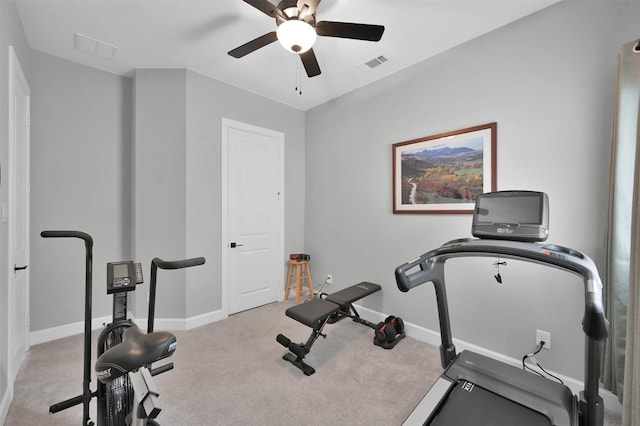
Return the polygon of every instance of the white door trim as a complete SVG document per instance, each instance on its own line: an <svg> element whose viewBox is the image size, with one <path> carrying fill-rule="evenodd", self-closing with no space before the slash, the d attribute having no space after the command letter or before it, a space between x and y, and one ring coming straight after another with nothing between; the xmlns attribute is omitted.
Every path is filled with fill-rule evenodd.
<svg viewBox="0 0 640 426"><path fill-rule="evenodd" d="M284 135L283 133L249 124L228 119L223 117L221 123L221 307L222 319L229 317L229 299L230 295L229 286L229 214L228 210L229 204L229 196L228 192L229 184L229 129L234 128L269 136L277 138L279 140L282 156L280 163L279 178L280 191L279 216L278 237L281 262L284 266L284 207L285 203L284 188Z"/></svg>
<svg viewBox="0 0 640 426"><path fill-rule="evenodd" d="M9 205L8 212L5 212L6 206L2 205L2 220L8 219L8 253L7 257L8 291L8 319L7 323L8 345L7 351L8 361L8 375L9 383L13 383L20 366L13 357L13 348L15 344L14 331L15 300L16 295L14 273L14 253L16 242L14 226L16 221L15 214L15 204L16 194L14 189L16 169L15 159L16 143L16 130L14 126L15 117L14 104L14 84L18 83L25 87L27 116L29 118L30 102L30 89L14 50L13 46L9 46L9 143L8 180L8 195ZM24 331L25 350L29 350L30 342L28 329L30 316L29 307L29 270L23 272L25 283L24 293L25 301L24 311L26 327ZM27 188L29 185L29 168L30 134L28 124L25 139ZM25 215L29 224L29 203L27 195ZM27 226L27 245L29 240L29 226Z"/></svg>

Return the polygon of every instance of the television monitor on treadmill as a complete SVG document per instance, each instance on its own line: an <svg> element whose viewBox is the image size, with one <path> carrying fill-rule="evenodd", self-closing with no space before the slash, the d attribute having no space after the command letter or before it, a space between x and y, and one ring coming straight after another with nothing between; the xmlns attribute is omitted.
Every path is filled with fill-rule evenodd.
<svg viewBox="0 0 640 426"><path fill-rule="evenodd" d="M549 219L548 204L548 197L546 193L534 191L500 191L482 194L477 197L472 222L472 236L480 238L509 240L531 242L539 242L547 240Z"/></svg>

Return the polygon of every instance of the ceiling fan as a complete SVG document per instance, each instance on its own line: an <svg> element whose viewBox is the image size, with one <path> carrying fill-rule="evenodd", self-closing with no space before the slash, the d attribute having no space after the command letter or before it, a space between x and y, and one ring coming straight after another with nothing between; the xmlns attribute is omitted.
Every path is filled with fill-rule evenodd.
<svg viewBox="0 0 640 426"><path fill-rule="evenodd" d="M317 36L326 36L371 41L379 41L384 31L384 26L355 23L324 21L316 22L315 13L320 0L282 0L277 6L267 0L242 0L276 20L277 30L267 33L228 52L231 57L240 58L278 40L288 51L298 54L309 78L319 75L321 71L315 55L312 48Z"/></svg>

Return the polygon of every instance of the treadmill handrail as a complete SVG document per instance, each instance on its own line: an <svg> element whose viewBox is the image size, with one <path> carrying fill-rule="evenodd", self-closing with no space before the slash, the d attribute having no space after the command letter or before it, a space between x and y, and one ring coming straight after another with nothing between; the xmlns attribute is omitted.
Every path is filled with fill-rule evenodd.
<svg viewBox="0 0 640 426"><path fill-rule="evenodd" d="M458 257L486 256L498 256L541 264L574 273L582 277L585 288L585 312L583 320L583 330L585 334L585 370L584 389L579 398L580 414L584 421L580 425L593 426L602 425L603 409L602 399L599 394L600 349L599 344L609 336L609 323L604 314L602 295L603 286L594 262L590 257L575 250L560 246L549 244L503 240L475 239L460 239L450 241L438 248L425 253L419 257L396 268L395 273L398 288L404 292L427 282L432 282L435 288L442 344L440 350L442 368L447 368L457 356L451 332L444 274L444 266L447 259ZM417 266L420 270L414 271Z"/></svg>
<svg viewBox="0 0 640 426"><path fill-rule="evenodd" d="M497 255L504 257L545 265L573 273L583 278L585 289L585 311L583 319L583 331L590 338L596 340L605 340L608 336L609 324L604 314L602 295L603 286L596 266L592 259L588 256L575 250L551 244L546 244L514 241L475 239L461 239L450 241L438 248L425 253L419 257L396 268L396 279L398 287L401 291L406 292L415 287L430 281L443 279L441 268L434 268L436 263L443 263L450 258L479 256L490 257ZM413 268L420 266L420 271L410 272Z"/></svg>

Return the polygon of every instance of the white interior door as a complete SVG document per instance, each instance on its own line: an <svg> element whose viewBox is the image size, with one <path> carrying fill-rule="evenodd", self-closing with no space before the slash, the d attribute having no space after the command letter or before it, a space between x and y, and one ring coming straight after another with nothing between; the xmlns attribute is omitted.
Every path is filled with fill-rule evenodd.
<svg viewBox="0 0 640 426"><path fill-rule="evenodd" d="M9 70L10 81L9 144L9 206L8 210L9 230L9 333L9 365L10 379L14 379L29 347L29 311L28 307L29 295L29 181L30 109L30 90L14 51L10 47Z"/></svg>
<svg viewBox="0 0 640 426"><path fill-rule="evenodd" d="M240 123L225 120L223 127L223 142L227 147L227 235L225 251L227 252L227 274L229 301L229 313L235 313L278 300L281 290L284 264L281 245L282 237L283 207L283 150L284 134Z"/></svg>

